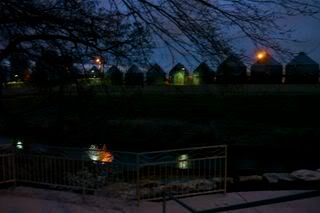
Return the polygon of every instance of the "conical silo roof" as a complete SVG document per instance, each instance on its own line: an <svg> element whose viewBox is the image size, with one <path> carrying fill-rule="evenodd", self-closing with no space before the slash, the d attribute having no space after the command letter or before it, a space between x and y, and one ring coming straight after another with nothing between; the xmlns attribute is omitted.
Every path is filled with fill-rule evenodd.
<svg viewBox="0 0 320 213"><path fill-rule="evenodd" d="M147 73L155 73L160 74L165 73L165 72L159 64L155 64L153 65L148 69Z"/></svg>
<svg viewBox="0 0 320 213"><path fill-rule="evenodd" d="M112 73L122 73L122 71L116 66L115 65L111 66L108 70L107 73L111 74Z"/></svg>
<svg viewBox="0 0 320 213"><path fill-rule="evenodd" d="M305 53L303 52L301 52L289 62L288 65L317 65L319 64L312 59Z"/></svg>
<svg viewBox="0 0 320 213"><path fill-rule="evenodd" d="M213 72L213 70L204 62L203 62L192 72L194 73L209 72Z"/></svg>
<svg viewBox="0 0 320 213"><path fill-rule="evenodd" d="M137 65L133 65L128 69L127 73L142 73L142 71L140 69Z"/></svg>
<svg viewBox="0 0 320 213"><path fill-rule="evenodd" d="M246 66L241 60L239 57L232 55L228 57L220 64L219 68L220 67L224 66L231 67L246 67Z"/></svg>
<svg viewBox="0 0 320 213"><path fill-rule="evenodd" d="M169 74L172 74L178 71L182 70L186 73L188 73L187 69L186 68L183 64L179 63L177 64L170 70Z"/></svg>

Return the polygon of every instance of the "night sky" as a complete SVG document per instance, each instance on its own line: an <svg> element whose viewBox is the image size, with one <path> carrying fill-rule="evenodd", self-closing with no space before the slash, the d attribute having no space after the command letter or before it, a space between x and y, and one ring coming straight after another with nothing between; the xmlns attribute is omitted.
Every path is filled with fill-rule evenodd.
<svg viewBox="0 0 320 213"><path fill-rule="evenodd" d="M318 19L309 17L288 17L280 22L286 25L291 29L294 30L291 34L291 38L294 39L299 40L299 42L283 42L284 47L288 48L293 52L298 53L302 51L307 53L311 58L320 63L320 15ZM180 56L176 56L174 60L165 53L155 53L152 60L162 65L166 70L172 68L176 62L182 62L191 70L195 69L199 62L194 61L190 56L187 60ZM254 62L254 55L257 49L253 46L251 42L243 38L239 43L235 44L237 48L246 50L246 55L248 58L245 62L249 65ZM274 57L284 64L288 62L289 59L282 59L276 56Z"/></svg>

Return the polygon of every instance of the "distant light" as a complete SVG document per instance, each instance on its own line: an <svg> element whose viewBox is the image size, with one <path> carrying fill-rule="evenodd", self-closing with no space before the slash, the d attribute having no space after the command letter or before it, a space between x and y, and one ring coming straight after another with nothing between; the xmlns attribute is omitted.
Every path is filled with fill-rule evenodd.
<svg viewBox="0 0 320 213"><path fill-rule="evenodd" d="M180 155L178 158L178 160L177 167L180 169L188 169L190 168L190 164L189 157L187 154L182 154L184 155Z"/></svg>
<svg viewBox="0 0 320 213"><path fill-rule="evenodd" d="M94 70L92 70L91 73L94 73Z"/></svg>
<svg viewBox="0 0 320 213"><path fill-rule="evenodd" d="M97 151L97 147L95 145L91 145L89 149L88 154L89 158L94 161L98 161L99 159L99 152Z"/></svg>
<svg viewBox="0 0 320 213"><path fill-rule="evenodd" d="M22 141L18 141L16 145L16 148L19 149L23 149L23 145Z"/></svg>
<svg viewBox="0 0 320 213"><path fill-rule="evenodd" d="M265 58L266 58L267 54L265 51L261 51L256 54L256 58L259 60L261 60Z"/></svg>
<svg viewBox="0 0 320 213"><path fill-rule="evenodd" d="M99 64L101 63L101 60L98 56L95 61L98 65Z"/></svg>
<svg viewBox="0 0 320 213"><path fill-rule="evenodd" d="M17 76L19 75L14 75L15 78L19 77Z"/></svg>
<svg viewBox="0 0 320 213"><path fill-rule="evenodd" d="M91 160L103 163L111 163L113 160L113 156L111 152L107 150L106 146L104 145L102 149L98 149L98 147L94 145L91 145L88 152L88 155Z"/></svg>

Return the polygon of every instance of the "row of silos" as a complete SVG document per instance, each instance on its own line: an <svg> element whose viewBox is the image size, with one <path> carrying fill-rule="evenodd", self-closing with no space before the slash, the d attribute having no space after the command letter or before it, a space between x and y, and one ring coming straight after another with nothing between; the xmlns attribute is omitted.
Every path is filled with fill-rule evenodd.
<svg viewBox="0 0 320 213"><path fill-rule="evenodd" d="M258 59L251 67L250 72L249 73L247 67L237 56L230 56L218 66L216 73L205 63L201 63L192 73L183 65L179 63L170 70L167 79L166 73L160 66L156 64L150 67L146 73L146 75L135 65L131 66L125 74L115 66L112 66L107 72L107 76L110 80L111 84L118 85L124 84L129 85L144 85L145 82L148 85L159 85L167 83L174 85L194 85L220 83L236 84L237 83L284 83L284 78L286 83L318 83L319 75L319 64L318 64L304 53L302 52L297 55L293 60L288 63L284 70L282 65L270 55L268 54L261 60Z"/></svg>
<svg viewBox="0 0 320 213"><path fill-rule="evenodd" d="M167 84L178 85L207 84L214 83L214 72L204 63L200 64L198 68L194 71L192 76L190 76L190 72L186 69L184 65L178 63L169 71L168 78L166 72L162 69L160 65L156 64L152 65L147 71L144 76L144 72L135 65L132 65L124 74L117 66L112 66L107 72L105 77L109 79L110 83L114 85L120 85L124 84L130 86L141 86L145 83L148 85L160 85Z"/></svg>
<svg viewBox="0 0 320 213"><path fill-rule="evenodd" d="M247 71L247 68L242 61L238 58L234 56L228 57L218 68L216 79L217 84L218 83L269 83L273 84L284 83L292 84L297 83L319 83L319 64L313 60L303 52L300 52L297 56L292 59L284 68L280 62L279 62L270 55L266 53L266 55L260 59L257 60L251 67L250 72Z"/></svg>

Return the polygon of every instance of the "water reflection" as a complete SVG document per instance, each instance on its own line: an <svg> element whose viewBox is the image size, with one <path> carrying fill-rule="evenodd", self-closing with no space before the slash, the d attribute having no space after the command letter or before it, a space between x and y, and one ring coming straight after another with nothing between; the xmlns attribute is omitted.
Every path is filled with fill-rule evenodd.
<svg viewBox="0 0 320 213"><path fill-rule="evenodd" d="M179 156L177 160L178 160L177 165L178 168L181 169L188 169L190 168L190 164L189 157L187 154L183 154Z"/></svg>
<svg viewBox="0 0 320 213"><path fill-rule="evenodd" d="M103 148L99 148L99 146L95 145L91 145L88 152L88 155L91 160L98 162L107 163L111 163L113 160L113 156L111 152L107 150L107 148L105 144L101 147Z"/></svg>
<svg viewBox="0 0 320 213"><path fill-rule="evenodd" d="M16 148L19 149L23 149L24 148L23 143L21 140L18 140L16 143Z"/></svg>

